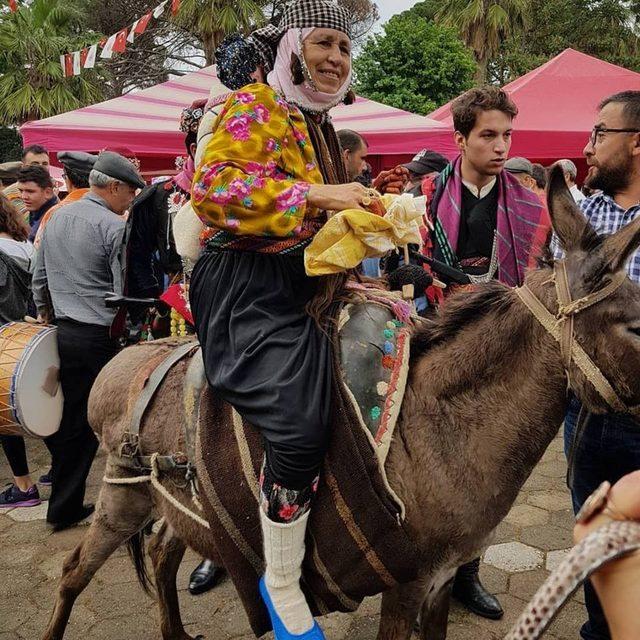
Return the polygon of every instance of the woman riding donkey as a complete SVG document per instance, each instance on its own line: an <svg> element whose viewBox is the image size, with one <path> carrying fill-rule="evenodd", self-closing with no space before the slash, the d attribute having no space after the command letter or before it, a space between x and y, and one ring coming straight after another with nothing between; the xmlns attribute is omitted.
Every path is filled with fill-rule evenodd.
<svg viewBox="0 0 640 640"><path fill-rule="evenodd" d="M251 38L263 55L267 84L250 84L228 97L193 183L192 205L204 222L217 229L192 274L190 297L208 380L215 392L262 432L266 453L261 480L261 513L266 571L259 588L270 615L277 640L325 637L314 620L299 584L307 523L329 434L331 376L331 341L304 309L317 293L319 281L305 276L303 251L326 220L326 211L361 207L373 194L359 183L348 184L337 138L327 112L348 97L352 74L350 17L344 9L326 0L300 0L286 10L279 27L268 26L253 33Z"/></svg>

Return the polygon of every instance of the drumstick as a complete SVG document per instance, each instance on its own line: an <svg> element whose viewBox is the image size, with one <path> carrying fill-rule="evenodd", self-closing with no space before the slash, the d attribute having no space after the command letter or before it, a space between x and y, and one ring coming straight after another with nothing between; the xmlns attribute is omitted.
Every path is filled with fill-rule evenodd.
<svg viewBox="0 0 640 640"><path fill-rule="evenodd" d="M403 296L406 299L413 298L414 292L414 284L404 285L402 290ZM443 289L447 288L446 284L433 276L432 286ZM408 245L404 245L403 249L404 253L404 258L405 264L410 264L409 259L409 249ZM411 252L415 254L417 252ZM410 296L408 295L410 290Z"/></svg>
<svg viewBox="0 0 640 640"><path fill-rule="evenodd" d="M415 289L413 284L405 284L402 288L402 295L404 299L409 300L414 299ZM403 248L404 256L404 261L405 265L410 265L409 251L409 247L407 243Z"/></svg>

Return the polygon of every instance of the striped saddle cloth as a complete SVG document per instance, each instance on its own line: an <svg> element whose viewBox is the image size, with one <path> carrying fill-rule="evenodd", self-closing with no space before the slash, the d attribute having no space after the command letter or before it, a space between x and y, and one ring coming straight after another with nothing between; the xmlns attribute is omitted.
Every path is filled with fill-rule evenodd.
<svg viewBox="0 0 640 640"><path fill-rule="evenodd" d="M386 374L376 373L377 361L392 355L398 367L406 365L406 357L400 348L408 338L398 324L390 325L390 318L374 310L368 315L375 318L376 354L369 359L374 372L369 377L376 391L366 396L367 389L350 390L344 382L349 376L348 358L362 363L362 351L353 346L350 338L334 349L334 371L343 370L343 376L334 376L331 436L307 535L307 551L303 566L302 586L315 615L355 611L364 598L415 579L420 554L404 524L404 508L389 486L384 471L383 461L388 449L391 428L399 409L390 404L389 397L397 389L400 373L385 360ZM202 504L221 558L240 596L254 633L259 637L271 630L269 618L258 593L258 583L263 571L262 543L259 519L259 471L264 456L260 433L241 418L238 413L208 390L202 396L196 442L196 462ZM363 318L353 309L338 323L347 333L350 318L355 327ZM386 347L385 342L396 346L393 354ZM370 344L370 338L360 340L360 344ZM402 394L394 396L400 403ZM379 411L366 411L379 406Z"/></svg>

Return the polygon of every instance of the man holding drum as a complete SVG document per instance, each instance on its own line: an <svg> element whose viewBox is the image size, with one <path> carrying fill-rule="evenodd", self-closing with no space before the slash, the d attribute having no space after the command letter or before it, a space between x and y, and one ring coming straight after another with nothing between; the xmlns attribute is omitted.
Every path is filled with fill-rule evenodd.
<svg viewBox="0 0 640 640"><path fill-rule="evenodd" d="M101 369L116 354L118 346L110 331L116 312L105 307L104 296L110 292L122 293L122 278L120 254L125 226L122 216L131 204L137 189L146 185L132 163L114 152L102 152L89 176L90 191L82 199L60 208L49 222L42 235L33 282L33 292L40 322L54 321L58 329L57 337L60 360L60 380L64 397L64 408L59 431L44 440L52 455L52 490L46 519L57 531L72 526L92 513L93 505L83 505L86 479L99 444L87 421L87 402L92 385Z"/></svg>

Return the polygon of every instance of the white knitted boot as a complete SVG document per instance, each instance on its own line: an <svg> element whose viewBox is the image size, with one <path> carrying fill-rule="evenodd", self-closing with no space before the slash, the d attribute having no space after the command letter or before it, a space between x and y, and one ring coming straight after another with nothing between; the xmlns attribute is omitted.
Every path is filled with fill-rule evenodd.
<svg viewBox="0 0 640 640"><path fill-rule="evenodd" d="M309 511L293 523L283 524L274 522L269 519L262 509L260 509L266 567L265 574L265 585L276 612L290 634L299 635L308 631L314 626L314 620L299 583L301 575L301 566L305 553L305 535L309 515Z"/></svg>

